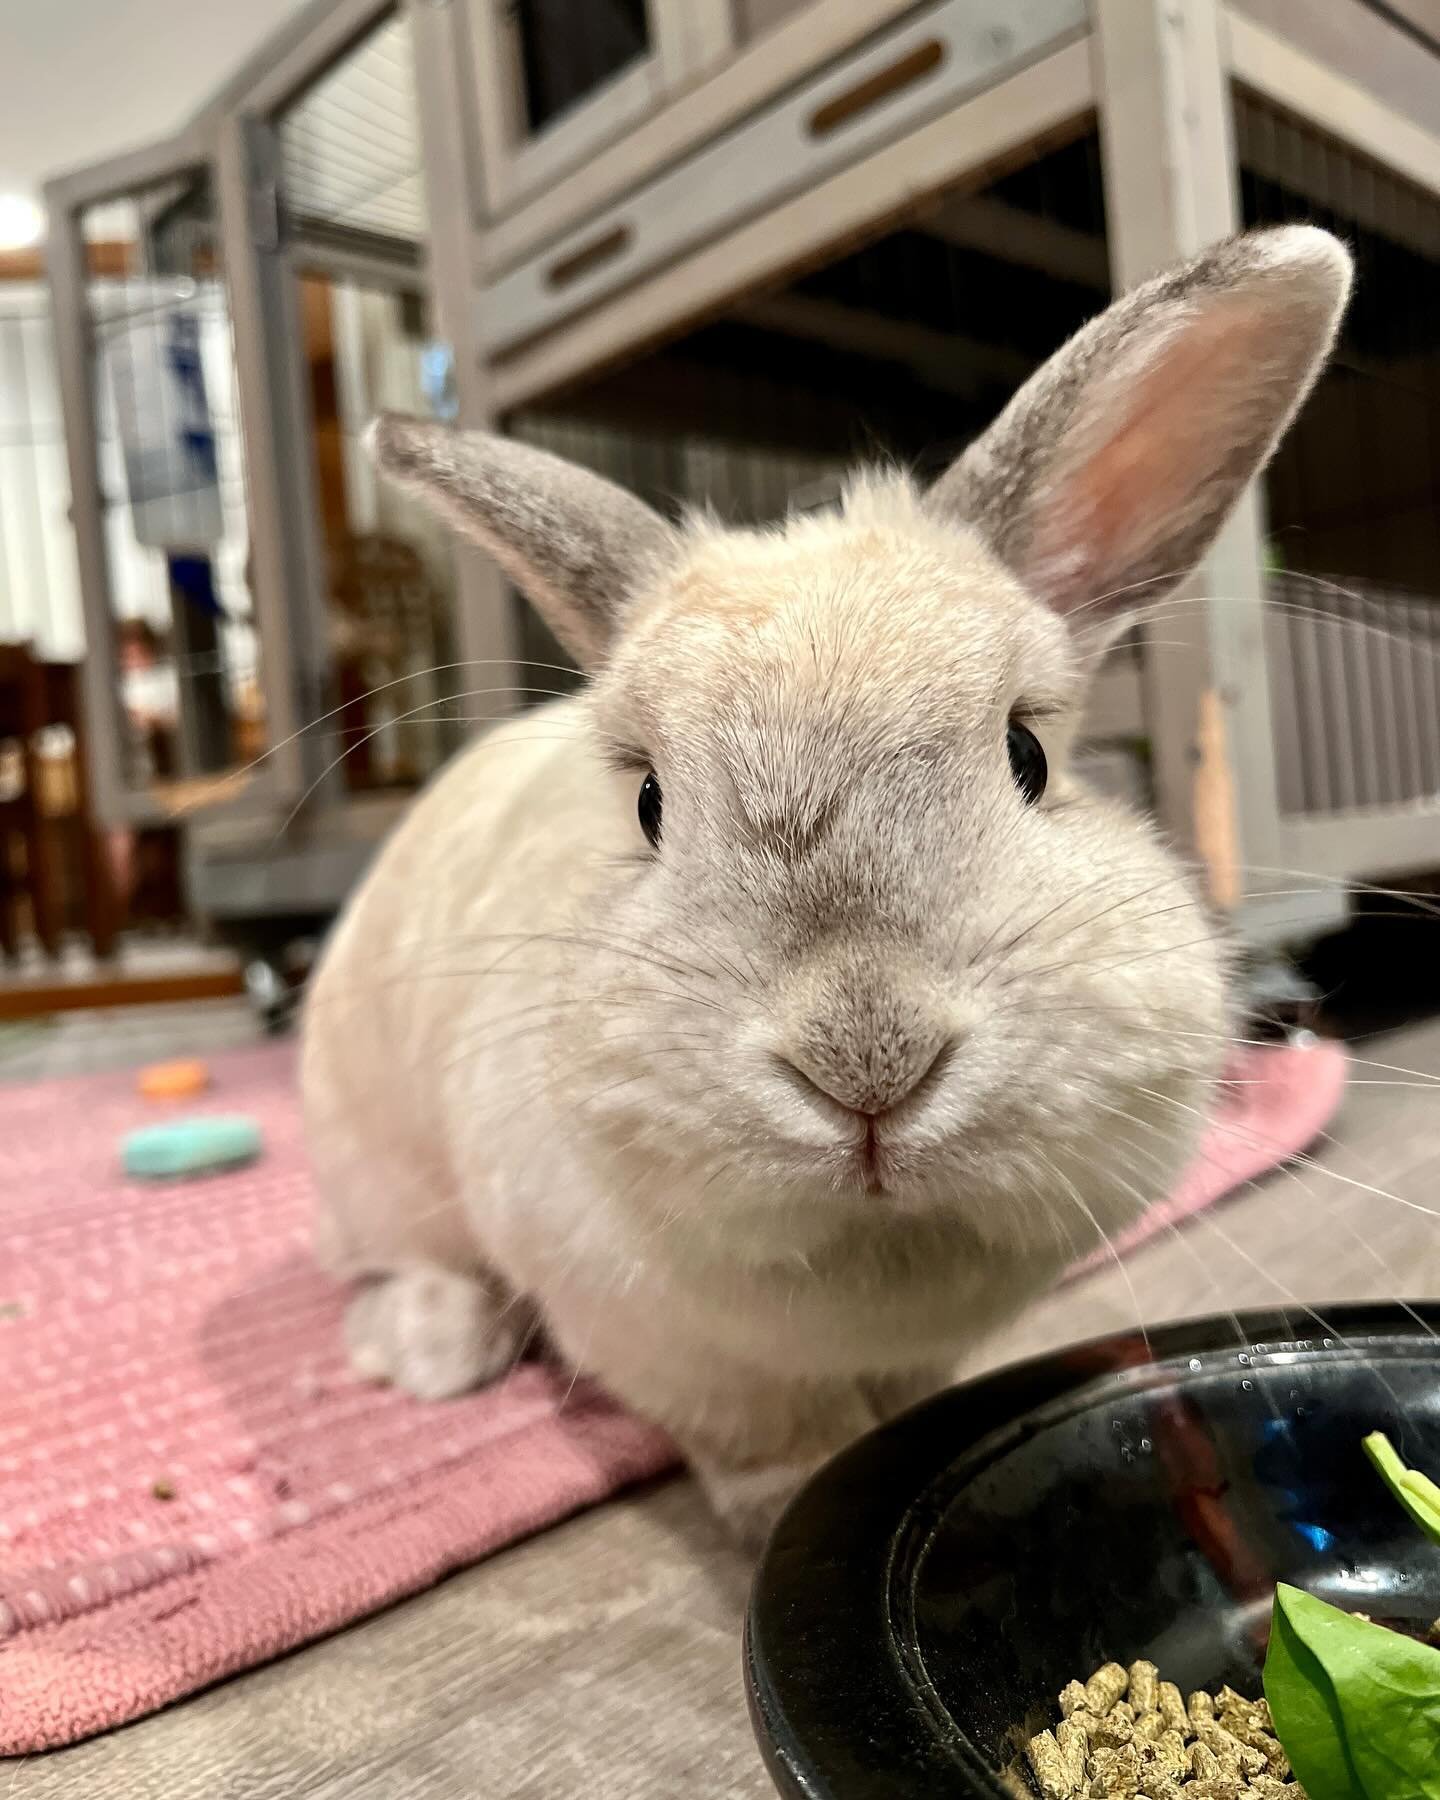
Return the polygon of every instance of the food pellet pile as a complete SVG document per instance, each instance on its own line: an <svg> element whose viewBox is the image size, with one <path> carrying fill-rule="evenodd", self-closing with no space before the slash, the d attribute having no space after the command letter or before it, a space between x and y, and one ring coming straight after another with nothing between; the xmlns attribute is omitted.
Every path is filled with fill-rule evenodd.
<svg viewBox="0 0 1440 1800"><path fill-rule="evenodd" d="M1195 1692L1186 1699L1175 1684L1160 1680L1156 1665L1138 1660L1127 1670L1116 1662L1098 1669L1087 1682L1071 1681L1059 1696L1060 1722L1029 1739L1026 1755L1044 1800L1300 1800L1307 1800L1275 1735L1267 1701L1249 1701L1227 1686L1215 1693Z"/></svg>

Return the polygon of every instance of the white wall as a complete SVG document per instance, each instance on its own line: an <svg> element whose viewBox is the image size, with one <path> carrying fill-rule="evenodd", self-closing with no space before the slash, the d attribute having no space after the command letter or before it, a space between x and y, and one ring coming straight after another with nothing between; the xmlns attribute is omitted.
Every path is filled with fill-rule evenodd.
<svg viewBox="0 0 1440 1800"><path fill-rule="evenodd" d="M0 285L0 642L31 641L46 659L76 659L84 649L81 605L73 539L68 520L69 484L46 290L39 284Z"/></svg>
<svg viewBox="0 0 1440 1800"><path fill-rule="evenodd" d="M42 179L167 135L186 122L263 42L298 11L303 0L247 0L245 5L195 5L192 0L0 0L0 191L33 191Z"/></svg>

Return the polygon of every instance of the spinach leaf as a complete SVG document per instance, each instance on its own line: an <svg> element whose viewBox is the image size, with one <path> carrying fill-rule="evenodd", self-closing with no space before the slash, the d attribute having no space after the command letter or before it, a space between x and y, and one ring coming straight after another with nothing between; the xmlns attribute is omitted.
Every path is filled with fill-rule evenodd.
<svg viewBox="0 0 1440 1800"><path fill-rule="evenodd" d="M1384 1433L1376 1432L1363 1439L1363 1447L1396 1498L1415 1522L1433 1538L1440 1543L1440 1487L1426 1476L1407 1467Z"/></svg>
<svg viewBox="0 0 1440 1800"><path fill-rule="evenodd" d="M1311 1800L1440 1800L1440 1651L1341 1611L1297 1589L1282 1584L1277 1587L1274 1621L1264 1680L1277 1734Z"/></svg>
<svg viewBox="0 0 1440 1800"><path fill-rule="evenodd" d="M1263 1681L1277 1736L1310 1800L1364 1800L1364 1794L1350 1759L1342 1719L1332 1685L1323 1665L1291 1618L1292 1609L1304 1613L1305 1603L1324 1605L1293 1587L1278 1583Z"/></svg>

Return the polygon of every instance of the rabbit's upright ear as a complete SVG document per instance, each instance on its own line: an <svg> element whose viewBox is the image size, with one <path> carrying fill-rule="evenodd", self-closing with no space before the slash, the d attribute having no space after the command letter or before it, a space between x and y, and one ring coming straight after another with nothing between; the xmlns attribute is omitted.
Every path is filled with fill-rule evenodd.
<svg viewBox="0 0 1440 1800"><path fill-rule="evenodd" d="M663 564L675 540L670 526L645 503L602 477L554 455L510 439L395 415L383 415L370 427L369 444L378 467L387 476L420 495L445 519L488 551L535 604L561 643L587 668L603 659L629 594Z"/></svg>
<svg viewBox="0 0 1440 1800"><path fill-rule="evenodd" d="M1262 467L1316 376L1335 335L1351 282L1351 258L1339 241L1315 227L1297 226L1257 232L1225 242L1141 285L1090 322L1022 387L994 424L936 482L926 503L940 515L971 525L1033 593L1064 613L1084 606L1095 621L1164 592L1197 564L1248 480Z"/></svg>

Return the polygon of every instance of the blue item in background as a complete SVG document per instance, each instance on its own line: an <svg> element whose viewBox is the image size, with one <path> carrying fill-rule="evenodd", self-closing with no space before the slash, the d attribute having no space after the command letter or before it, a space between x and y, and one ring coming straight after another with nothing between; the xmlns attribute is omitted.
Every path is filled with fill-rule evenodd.
<svg viewBox="0 0 1440 1800"><path fill-rule="evenodd" d="M188 554L171 554L168 559L169 578L172 588L200 612L212 617L224 617L224 612L216 592L211 562L207 556Z"/></svg>
<svg viewBox="0 0 1440 1800"><path fill-rule="evenodd" d="M453 347L442 341L434 341L424 346L420 355L421 386L428 406L436 419L449 422L456 419L459 409L458 390Z"/></svg>

